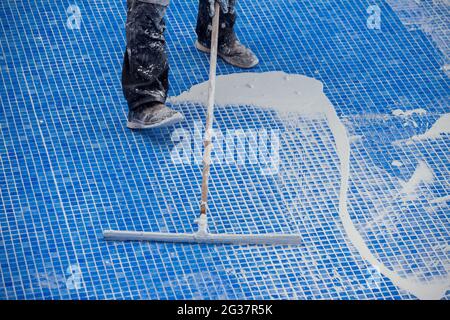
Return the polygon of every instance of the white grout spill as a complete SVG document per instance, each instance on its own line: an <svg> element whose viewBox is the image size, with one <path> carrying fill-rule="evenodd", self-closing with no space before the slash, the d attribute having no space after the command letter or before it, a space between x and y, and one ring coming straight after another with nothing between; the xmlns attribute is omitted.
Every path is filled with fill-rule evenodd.
<svg viewBox="0 0 450 320"><path fill-rule="evenodd" d="M431 128L424 133L419 135L414 136L410 139L413 141L418 141L422 140L435 139L441 137L442 134L450 134L450 113L447 113L442 116L435 122Z"/></svg>
<svg viewBox="0 0 450 320"><path fill-rule="evenodd" d="M421 108L417 109L409 110L404 111L400 109L396 109L392 111L393 116L408 117L415 115L415 114L419 115L423 115L426 114L426 110L425 110Z"/></svg>
<svg viewBox="0 0 450 320"><path fill-rule="evenodd" d="M443 135L450 134L450 112L441 116L432 126L432 127L422 134L415 135L407 139L403 139L394 141L392 145L399 145L403 144L410 145L415 143L421 141L436 139L443 137Z"/></svg>
<svg viewBox="0 0 450 320"><path fill-rule="evenodd" d="M402 183L403 186L401 192L405 197L405 199L409 200L413 199L417 189L421 183L430 183L434 180L434 175L432 171L427 164L423 161L419 161L419 163L411 178L406 182Z"/></svg>
<svg viewBox="0 0 450 320"><path fill-rule="evenodd" d="M216 107L243 106L251 106L271 109L277 111L281 119L289 121L291 113L304 118L324 118L333 135L336 152L339 159L340 176L339 195L339 216L348 237L361 256L365 260L387 277L396 285L422 299L438 299L444 295L449 286L449 282L447 278L442 281L421 281L414 277L399 271L390 264L391 268L379 260L369 248L350 216L348 209L348 198L350 175L350 139L346 128L336 112L333 106L323 92L323 86L320 81L301 75L289 75L282 72L270 72L266 73L241 73L217 77ZM173 104L190 103L206 104L208 83L206 82L193 86L190 90L170 99L169 102ZM414 191L418 184L422 182L430 182L434 176L427 165L423 163L418 168L416 173L403 187L403 191L409 194ZM444 129L449 121L444 119L431 128L427 136L434 137ZM325 200L322 206L328 205ZM360 138L356 143L361 143ZM322 196L326 199L326 194Z"/></svg>
<svg viewBox="0 0 450 320"><path fill-rule="evenodd" d="M403 165L403 163L402 162L398 160L395 160L391 162L392 166L398 167L402 167Z"/></svg>
<svg viewBox="0 0 450 320"><path fill-rule="evenodd" d="M305 114L329 114L330 106L325 102L326 97L322 94L323 86L321 82L314 79L299 75L291 75L281 72L269 72L265 73L240 73L221 76L217 77L215 102L217 107L221 107L233 105L247 105L273 109L283 113L290 112ZM169 102L174 104L185 102L196 102L205 105L207 101L208 90L207 89L208 81L194 86L189 90L176 97L169 98Z"/></svg>
<svg viewBox="0 0 450 320"><path fill-rule="evenodd" d="M436 0L430 1L408 0L387 0L387 3L395 13L407 30L412 31L421 30L431 38L436 46L443 54L442 64L442 69L449 77L450 75L448 66L450 61L450 47L448 39L449 26L448 23L448 8L450 4L450 0Z"/></svg>

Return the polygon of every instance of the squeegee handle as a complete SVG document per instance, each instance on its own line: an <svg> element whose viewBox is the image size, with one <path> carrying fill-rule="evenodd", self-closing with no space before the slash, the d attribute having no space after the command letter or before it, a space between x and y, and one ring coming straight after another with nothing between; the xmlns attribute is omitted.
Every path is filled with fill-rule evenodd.
<svg viewBox="0 0 450 320"><path fill-rule="evenodd" d="M208 183L210 172L212 147L213 149L212 140L212 133L214 110L216 79L217 53L218 49L219 22L220 20L220 6L217 1L215 4L215 14L212 23L212 30L210 54L210 69L209 76L208 97L207 108L206 123L204 143L205 148L203 158L202 185L201 210L201 215L206 215L207 211L208 191Z"/></svg>

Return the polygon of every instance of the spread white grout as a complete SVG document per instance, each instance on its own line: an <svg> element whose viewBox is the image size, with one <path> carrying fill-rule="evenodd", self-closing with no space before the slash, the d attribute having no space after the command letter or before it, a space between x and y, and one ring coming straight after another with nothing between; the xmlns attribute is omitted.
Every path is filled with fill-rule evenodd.
<svg viewBox="0 0 450 320"><path fill-rule="evenodd" d="M421 282L415 278L399 275L399 273L390 269L375 257L356 228L348 211L347 197L350 177L350 140L346 128L336 112L333 106L323 92L323 86L320 81L301 75L289 75L282 72L269 72L267 73L241 73L217 77L216 107L239 106L244 105L271 109L277 111L281 116L293 113L299 114L303 117L314 116L312 117L323 116L332 132L340 165L339 214L340 219L351 243L355 246L362 258L376 268L400 288L408 291L421 299L437 299L442 297L449 286L448 278L444 281ZM200 103L205 105L208 82L193 86L190 90L170 99L169 103L178 104L186 102ZM404 191L408 191L421 181L432 179L428 166L422 162L412 179L404 185ZM421 136L434 137L443 132L448 132L449 114L439 120L429 131ZM416 110L418 114L424 111ZM397 115L404 114L396 111Z"/></svg>
<svg viewBox="0 0 450 320"><path fill-rule="evenodd" d="M424 161L420 161L413 175L407 182L403 183L403 187L401 193L406 197L404 198L410 200L414 198L414 194L418 186L422 183L430 183L434 180L434 175L431 169Z"/></svg>
<svg viewBox="0 0 450 320"><path fill-rule="evenodd" d="M443 115L433 124L431 128L426 131L425 133L413 136L411 138L399 140L393 142L394 145L399 145L403 143L410 145L416 142L421 141L433 139L437 139L441 137L445 134L450 134L450 113L448 113Z"/></svg>
<svg viewBox="0 0 450 320"><path fill-rule="evenodd" d="M404 111L400 109L396 109L392 111L392 114L395 116L405 117L409 117L415 114L419 115L423 115L426 114L426 110L419 108L420 109L408 110Z"/></svg>
<svg viewBox="0 0 450 320"><path fill-rule="evenodd" d="M432 127L423 134L414 136L410 140L416 141L439 138L442 134L449 134L450 132L450 113L447 113L442 116L436 121Z"/></svg>
<svg viewBox="0 0 450 320"><path fill-rule="evenodd" d="M392 164L392 166L398 167L402 167L403 165L403 163L402 162L398 160L394 160L391 164Z"/></svg>

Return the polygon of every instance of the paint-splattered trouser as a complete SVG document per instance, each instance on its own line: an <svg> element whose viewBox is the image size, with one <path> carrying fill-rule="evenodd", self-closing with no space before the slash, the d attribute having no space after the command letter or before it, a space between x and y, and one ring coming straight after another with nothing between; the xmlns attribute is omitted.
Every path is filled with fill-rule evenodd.
<svg viewBox="0 0 450 320"><path fill-rule="evenodd" d="M164 17L170 0L127 0L127 7L126 36L127 46L124 58L122 77L123 92L128 103L130 110L137 110L144 105L155 102L165 103L169 86L168 76L169 70L164 34L165 24ZM199 41L204 45L209 46L211 33L211 19L209 15L209 5L208 0L199 0L199 8L196 31ZM221 14L221 28L219 36L219 45L234 40L235 36L233 29L236 18L236 13Z"/></svg>

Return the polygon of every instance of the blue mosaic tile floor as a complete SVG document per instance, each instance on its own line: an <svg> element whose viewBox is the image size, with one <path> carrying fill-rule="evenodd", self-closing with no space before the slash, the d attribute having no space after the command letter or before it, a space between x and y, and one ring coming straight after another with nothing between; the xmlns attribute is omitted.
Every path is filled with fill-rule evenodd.
<svg viewBox="0 0 450 320"><path fill-rule="evenodd" d="M304 242L298 247L223 246L105 242L102 238L103 229L191 232L199 206L200 170L198 164L172 165L170 153L174 145L171 139L172 129L133 133L124 127L127 110L119 82L124 48L125 1L58 1L4 0L0 2L0 101L1 105L0 180L0 299L415 299L414 295L401 289L363 260L346 235L338 216L335 184L339 175L331 138L320 121L285 123L274 112L249 106L219 109L216 114L217 126L223 129L276 129L285 134L282 140L305 151L300 162L293 149L281 149L283 171L276 176L261 175L256 165L212 167L211 212L212 232L273 232L300 233ZM421 274L421 281L450 276L450 229L448 201L434 202L449 195L449 136L400 148L391 143L427 131L441 115L449 112L448 38L450 7L443 1L415 1L401 0L257 1L241 0L237 30L241 41L253 48L262 61L254 72L281 71L309 76L324 83L324 91L352 136L361 138L352 143L352 174L349 203L352 220L382 262L406 275ZM196 1L173 0L168 12L167 36L171 65L171 95L177 95L208 78L208 58L194 49ZM408 181L421 161L434 172L434 183L423 185L417 201L400 202L392 195L401 181ZM194 124L205 119L205 109L192 103L174 106L186 114L186 122L175 126L192 132ZM421 108L427 113L403 117L392 116L393 109L412 110ZM368 28L368 20L375 7L380 13L380 28ZM219 61L218 75L243 72ZM70 17L78 12L82 18L78 29ZM402 168L391 164L397 159L404 159ZM386 215L395 220L377 224Z"/></svg>

